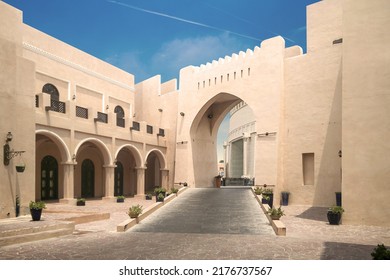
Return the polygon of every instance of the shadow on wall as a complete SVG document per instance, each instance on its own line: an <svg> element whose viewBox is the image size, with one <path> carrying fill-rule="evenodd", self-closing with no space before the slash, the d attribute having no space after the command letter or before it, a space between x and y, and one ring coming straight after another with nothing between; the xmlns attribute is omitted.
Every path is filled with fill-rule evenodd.
<svg viewBox="0 0 390 280"><path fill-rule="evenodd" d="M324 205L324 198L329 206L336 205L334 193L341 191L341 160L337 152L341 149L341 136L342 132L341 123L341 98L342 86L341 65L340 65L337 78L335 85L334 93L330 109L330 113L328 122L327 127L324 144L321 161L319 167L315 193L313 203L315 205Z"/></svg>
<svg viewBox="0 0 390 280"><path fill-rule="evenodd" d="M376 246L372 245L353 244L349 243L329 242L324 242L324 249L321 255L321 260L372 260L371 254Z"/></svg>

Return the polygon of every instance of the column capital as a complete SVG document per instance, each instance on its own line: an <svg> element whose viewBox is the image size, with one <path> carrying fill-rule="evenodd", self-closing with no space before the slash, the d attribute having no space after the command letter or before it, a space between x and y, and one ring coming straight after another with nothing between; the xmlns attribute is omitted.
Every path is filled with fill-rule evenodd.
<svg viewBox="0 0 390 280"><path fill-rule="evenodd" d="M67 162L62 162L59 164L64 165L77 165L77 162L71 161L65 161Z"/></svg>
<svg viewBox="0 0 390 280"><path fill-rule="evenodd" d="M148 168L144 167L136 167L133 169L140 170L145 170Z"/></svg>
<svg viewBox="0 0 390 280"><path fill-rule="evenodd" d="M103 165L104 168L116 168L116 165Z"/></svg>

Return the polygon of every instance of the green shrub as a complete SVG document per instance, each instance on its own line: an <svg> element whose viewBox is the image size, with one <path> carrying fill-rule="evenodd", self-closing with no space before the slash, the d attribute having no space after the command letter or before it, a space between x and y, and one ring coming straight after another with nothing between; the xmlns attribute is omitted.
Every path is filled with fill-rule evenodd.
<svg viewBox="0 0 390 280"><path fill-rule="evenodd" d="M386 248L387 247L383 244L378 244L376 248L374 248L373 253L372 251L371 255L373 258L373 260L390 260L390 250Z"/></svg>
<svg viewBox="0 0 390 280"><path fill-rule="evenodd" d="M46 206L45 202L41 201L33 202L35 201L30 201L29 206L30 209L34 209L38 210L41 209L45 209L46 207Z"/></svg>

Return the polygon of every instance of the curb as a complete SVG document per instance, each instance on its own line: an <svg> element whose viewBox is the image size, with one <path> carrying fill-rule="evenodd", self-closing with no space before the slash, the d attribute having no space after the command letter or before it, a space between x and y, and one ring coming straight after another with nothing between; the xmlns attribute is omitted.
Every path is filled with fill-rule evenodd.
<svg viewBox="0 0 390 280"><path fill-rule="evenodd" d="M279 220L272 220L272 218L267 213L268 208L269 210L269 206L266 204L264 204L260 201L262 201L262 196L260 195L256 195L253 188L251 188L252 192L262 209L267 218L271 225L274 231L277 236L286 236L286 227L284 224L284 223Z"/></svg>
<svg viewBox="0 0 390 280"><path fill-rule="evenodd" d="M130 218L117 225L117 232L124 232L136 225L141 221L143 220L160 208L166 204L172 201L178 197L178 195L188 189L187 187L182 187L177 194L177 195L172 194L165 198L163 202L157 202L154 204L150 206L137 218Z"/></svg>

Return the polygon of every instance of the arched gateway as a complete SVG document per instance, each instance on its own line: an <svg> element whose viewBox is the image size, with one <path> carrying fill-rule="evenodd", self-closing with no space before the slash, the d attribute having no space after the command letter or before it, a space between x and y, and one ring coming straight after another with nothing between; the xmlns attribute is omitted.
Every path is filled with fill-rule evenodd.
<svg viewBox="0 0 390 280"><path fill-rule="evenodd" d="M178 122L175 173L175 182L188 182L191 187L209 187L213 186L214 177L218 174L217 165L217 135L219 126L226 115L234 106L243 101L251 107L255 116L257 137L255 147L255 163L256 167L255 176L257 182L276 185L277 177L278 142L278 133L280 129L281 102L283 93L283 79L284 72L283 65L285 53L285 43L282 37L276 37L262 42L261 47L256 47L254 51L242 52L199 67L190 66L181 70L180 81L181 88L179 96L178 109L179 113ZM266 139L260 136L267 132L273 132L271 136Z"/></svg>

